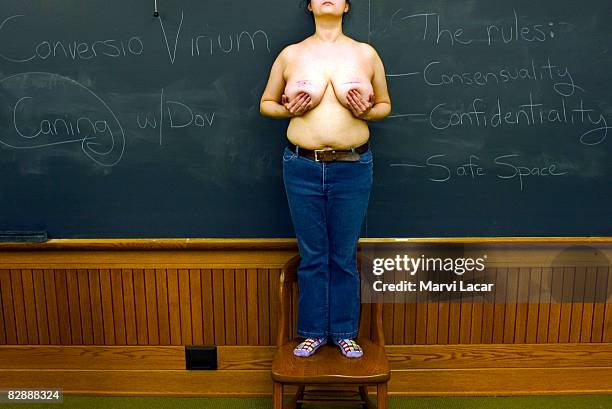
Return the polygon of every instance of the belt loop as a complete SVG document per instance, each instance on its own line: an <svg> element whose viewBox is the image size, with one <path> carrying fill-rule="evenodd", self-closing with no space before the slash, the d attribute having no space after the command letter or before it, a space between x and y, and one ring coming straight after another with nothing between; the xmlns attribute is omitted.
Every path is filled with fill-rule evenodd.
<svg viewBox="0 0 612 409"><path fill-rule="evenodd" d="M297 145L296 144L296 149L295 151L296 155L299 155L299 151L300 147Z"/></svg>
<svg viewBox="0 0 612 409"><path fill-rule="evenodd" d="M353 147L352 146L351 151L354 155L355 151L355 148Z"/></svg>

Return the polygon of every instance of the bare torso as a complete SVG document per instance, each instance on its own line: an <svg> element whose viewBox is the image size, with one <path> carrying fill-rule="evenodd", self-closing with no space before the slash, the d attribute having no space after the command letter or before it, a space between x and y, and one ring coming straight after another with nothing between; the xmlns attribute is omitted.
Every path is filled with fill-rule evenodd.
<svg viewBox="0 0 612 409"><path fill-rule="evenodd" d="M373 91L372 83L373 69L364 50L359 43L347 37L345 41L330 45L317 44L309 38L295 45L296 49L288 60L284 76L286 84L284 93L291 100L301 91L306 92L310 95L312 108L300 116L292 117L287 130L287 137L292 143L308 149L321 149L326 148L345 149L362 145L369 139L369 130L367 121L354 117L347 102L347 94L350 89L357 89L366 102Z"/></svg>

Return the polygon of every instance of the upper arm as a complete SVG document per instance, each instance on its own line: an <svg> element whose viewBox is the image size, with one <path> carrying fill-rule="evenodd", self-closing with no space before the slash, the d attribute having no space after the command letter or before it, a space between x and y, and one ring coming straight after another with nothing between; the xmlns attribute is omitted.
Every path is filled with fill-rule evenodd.
<svg viewBox="0 0 612 409"><path fill-rule="evenodd" d="M286 46L279 54L275 60L271 68L269 78L266 86L263 92L260 103L267 101L281 102L281 97L285 87L284 71L285 71L287 56L290 46Z"/></svg>
<svg viewBox="0 0 612 409"><path fill-rule="evenodd" d="M388 93L385 70L383 63L377 52L371 45L364 43L366 47L373 69L373 76L372 81L373 91L375 96L374 100L374 104L382 102L385 102L391 105L390 97Z"/></svg>

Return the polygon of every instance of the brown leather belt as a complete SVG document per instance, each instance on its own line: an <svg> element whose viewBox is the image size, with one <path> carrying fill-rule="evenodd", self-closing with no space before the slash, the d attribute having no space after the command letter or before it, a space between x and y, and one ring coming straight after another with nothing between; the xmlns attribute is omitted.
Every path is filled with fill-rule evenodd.
<svg viewBox="0 0 612 409"><path fill-rule="evenodd" d="M323 149L312 150L299 147L297 152L299 156L303 156L314 160L323 162L340 161L358 161L360 157L360 154L367 152L369 148L369 142L366 143L352 150L345 150ZM288 140L288 149L295 153L296 151L296 146Z"/></svg>

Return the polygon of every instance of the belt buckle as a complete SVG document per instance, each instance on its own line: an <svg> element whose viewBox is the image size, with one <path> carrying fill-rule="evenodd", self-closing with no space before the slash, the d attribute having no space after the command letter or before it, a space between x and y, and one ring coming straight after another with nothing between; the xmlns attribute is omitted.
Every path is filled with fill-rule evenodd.
<svg viewBox="0 0 612 409"><path fill-rule="evenodd" d="M314 160L317 161L332 161L336 160L336 152L335 150L325 149L315 149L314 152ZM331 159L326 159L326 152L332 153L331 154ZM323 159L319 159L319 154L322 153L323 155Z"/></svg>

